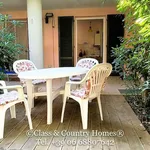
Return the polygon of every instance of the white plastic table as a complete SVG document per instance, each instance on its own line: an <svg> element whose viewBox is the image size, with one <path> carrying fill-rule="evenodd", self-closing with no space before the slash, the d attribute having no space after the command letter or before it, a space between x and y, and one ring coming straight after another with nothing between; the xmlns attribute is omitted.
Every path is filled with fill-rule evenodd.
<svg viewBox="0 0 150 150"><path fill-rule="evenodd" d="M53 68L41 69L29 71L19 73L18 77L21 79L22 79L26 80L27 90L28 99L30 111L31 111L33 96L32 80L35 79L45 79L46 81L46 92L42 95L47 95L47 124L51 124L52 122L52 103L53 101L60 92L59 90L54 92L52 90L52 79L68 77L70 76L83 74L87 73L88 69L77 67L60 67L58 68Z"/></svg>

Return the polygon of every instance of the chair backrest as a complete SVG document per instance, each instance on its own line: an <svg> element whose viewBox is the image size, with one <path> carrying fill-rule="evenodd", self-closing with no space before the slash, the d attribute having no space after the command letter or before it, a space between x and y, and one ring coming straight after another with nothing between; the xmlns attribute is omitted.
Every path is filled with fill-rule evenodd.
<svg viewBox="0 0 150 150"><path fill-rule="evenodd" d="M111 72L108 73L108 77L111 73L112 71L112 65L109 63L100 63L101 65L102 66L106 68Z"/></svg>
<svg viewBox="0 0 150 150"><path fill-rule="evenodd" d="M22 60L18 60L13 63L13 69L15 72L15 73L19 74L18 73L26 71L35 70L37 69L33 62L29 60L23 59Z"/></svg>
<svg viewBox="0 0 150 150"><path fill-rule="evenodd" d="M90 88L86 90L90 91L88 93L88 97L91 98L97 97L101 92L102 88L106 78L109 76L112 70L112 68L111 64L104 65L103 63L99 64L98 64L93 67L88 71L86 75L83 79L84 83L85 81L87 86L88 85L87 89L88 88Z"/></svg>
<svg viewBox="0 0 150 150"><path fill-rule="evenodd" d="M99 63L98 60L97 60L93 58L83 58L81 59L77 62L76 67L80 67L90 69L95 65Z"/></svg>
<svg viewBox="0 0 150 150"><path fill-rule="evenodd" d="M6 85L5 81L1 80L0 81L0 86L1 86L5 87ZM3 89L3 92L6 93L9 91L7 89Z"/></svg>

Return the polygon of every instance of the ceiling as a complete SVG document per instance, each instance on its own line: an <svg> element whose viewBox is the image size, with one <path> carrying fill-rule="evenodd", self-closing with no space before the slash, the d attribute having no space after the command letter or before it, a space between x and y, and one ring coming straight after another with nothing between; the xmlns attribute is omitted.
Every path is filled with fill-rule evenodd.
<svg viewBox="0 0 150 150"><path fill-rule="evenodd" d="M118 0L42 0L42 4L43 10L48 9L46 10L51 9L57 9L74 8L82 8L99 7L103 7L116 6L116 1ZM0 2L4 3L3 4L3 8L2 6L1 10L26 10L27 8L27 0L0 0ZM106 2L103 2L104 1Z"/></svg>

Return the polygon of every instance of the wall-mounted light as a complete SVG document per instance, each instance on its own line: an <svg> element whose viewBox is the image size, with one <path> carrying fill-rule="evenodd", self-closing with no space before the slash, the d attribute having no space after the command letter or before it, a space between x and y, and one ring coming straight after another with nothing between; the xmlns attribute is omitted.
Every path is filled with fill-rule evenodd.
<svg viewBox="0 0 150 150"><path fill-rule="evenodd" d="M53 17L53 13L46 13L45 16L45 23L48 23L48 19L52 17Z"/></svg>

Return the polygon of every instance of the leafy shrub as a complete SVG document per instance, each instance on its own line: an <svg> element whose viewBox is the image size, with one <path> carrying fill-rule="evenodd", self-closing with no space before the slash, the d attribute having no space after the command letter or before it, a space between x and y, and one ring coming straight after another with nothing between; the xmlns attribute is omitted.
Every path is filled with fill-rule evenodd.
<svg viewBox="0 0 150 150"><path fill-rule="evenodd" d="M18 43L16 43L16 32L14 31L14 27L17 26L21 26L21 24L20 22L15 20L11 20L9 15L8 14L4 15L5 14L0 14L0 73L0 79L3 79L4 77L4 71L6 70L10 70L12 69L12 65L14 61L18 59L18 56L24 48L24 46Z"/></svg>

